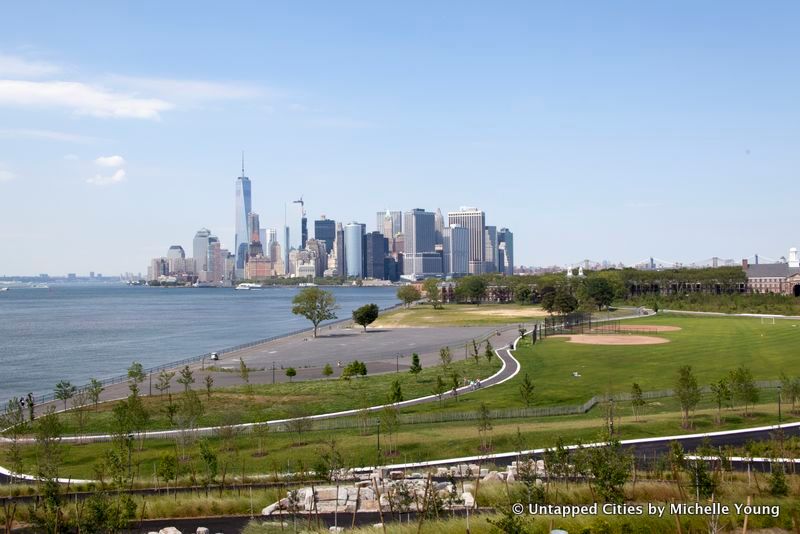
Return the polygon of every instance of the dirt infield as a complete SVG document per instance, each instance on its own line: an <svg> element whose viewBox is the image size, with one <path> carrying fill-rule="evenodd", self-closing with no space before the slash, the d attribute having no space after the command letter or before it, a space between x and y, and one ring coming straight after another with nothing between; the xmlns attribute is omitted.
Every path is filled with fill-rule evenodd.
<svg viewBox="0 0 800 534"><path fill-rule="evenodd" d="M618 325L614 326L610 325L601 325L592 329L599 332L608 331L639 332L670 332L683 330L679 327L662 325Z"/></svg>
<svg viewBox="0 0 800 534"><path fill-rule="evenodd" d="M568 342L573 343L593 345L645 345L669 343L671 341L664 338L652 336L626 335L609 335L611 334L595 335L578 334L576 335L558 335L552 337L564 337L569 338Z"/></svg>

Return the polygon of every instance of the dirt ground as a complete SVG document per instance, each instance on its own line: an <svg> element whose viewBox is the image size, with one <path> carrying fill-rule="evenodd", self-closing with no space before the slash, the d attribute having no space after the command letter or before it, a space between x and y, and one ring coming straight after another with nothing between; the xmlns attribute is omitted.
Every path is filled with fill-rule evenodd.
<svg viewBox="0 0 800 534"><path fill-rule="evenodd" d="M519 318L544 316L548 315L546 311L537 308L521 309L493 309L491 306L484 309L468 310L463 311L464 314L480 316L491 316L514 317L521 317Z"/></svg>
<svg viewBox="0 0 800 534"><path fill-rule="evenodd" d="M593 330L602 331L615 330L629 332L667 332L680 331L681 327L661 325L632 325L624 324L617 327L610 325L602 325L594 328Z"/></svg>
<svg viewBox="0 0 800 534"><path fill-rule="evenodd" d="M664 338L652 336L643 336L627 334L628 335L612 335L608 334L594 335L580 334L578 335L560 335L552 337L565 337L569 338L568 342L573 343L593 345L644 345L668 343L670 340Z"/></svg>

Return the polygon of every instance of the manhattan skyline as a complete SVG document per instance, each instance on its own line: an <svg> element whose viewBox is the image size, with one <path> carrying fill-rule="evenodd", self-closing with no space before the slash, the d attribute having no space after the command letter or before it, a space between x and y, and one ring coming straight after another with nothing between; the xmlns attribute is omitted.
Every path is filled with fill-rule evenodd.
<svg viewBox="0 0 800 534"><path fill-rule="evenodd" d="M141 3L131 11L112 6L71 6L34 2L6 7L0 31L0 234L4 248L0 274L117 273L136 270L174 244L188 245L198 228L211 228L228 250L235 250L234 188L242 149L261 227L282 229L286 206L289 222L300 220L292 201L303 197L310 222L320 218L371 223L377 211L478 206L515 232L516 265L567 265L585 259L635 262L651 256L686 261L708 258L779 257L800 244L793 187L799 166L797 93L800 83L792 61L800 50L794 27L800 8L789 2L772 4L769 10L745 3L697 5L688 2L659 7L632 4L537 6L513 2L502 9L460 4L382 6L354 2L349 10L318 3L304 8L236 2L219 9L194 10L190 3ZM36 32L26 31L24 20L38 19Z"/></svg>

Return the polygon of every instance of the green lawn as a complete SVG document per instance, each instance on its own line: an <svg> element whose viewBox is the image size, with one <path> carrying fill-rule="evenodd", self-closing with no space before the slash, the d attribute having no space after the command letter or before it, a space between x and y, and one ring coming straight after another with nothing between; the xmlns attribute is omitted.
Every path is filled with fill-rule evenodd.
<svg viewBox="0 0 800 534"><path fill-rule="evenodd" d="M502 365L497 357L488 363L482 356L477 364L474 360L453 362L446 373L440 366L425 368L416 376L408 372L392 373L354 378L348 381L337 379L326 379L252 386L252 395L243 387L213 389L209 398L204 391L196 388L203 404L204 414L200 419L199 426L209 426L260 421L354 409L386 403L392 382L396 380L400 381L403 398L408 399L432 394L437 375L448 375L455 371L462 376L485 378L495 373ZM152 418L147 430L172 429L164 410L170 400L165 396L141 397ZM91 409L84 433L105 433L111 431L112 411L117 402L99 404L97 413ZM75 416L69 413L62 417L67 434L78 434ZM177 401L181 394L173 392L173 399Z"/></svg>

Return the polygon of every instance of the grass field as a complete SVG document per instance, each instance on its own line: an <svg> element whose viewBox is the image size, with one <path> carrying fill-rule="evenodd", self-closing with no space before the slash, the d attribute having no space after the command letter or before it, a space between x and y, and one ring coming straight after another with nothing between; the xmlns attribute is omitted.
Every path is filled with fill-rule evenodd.
<svg viewBox="0 0 800 534"><path fill-rule="evenodd" d="M372 326L379 327L394 327L461 326L503 325L541 320L547 313L538 306L511 304L489 304L485 305L447 304L443 309L435 310L429 305L420 305L407 309L399 309L382 315Z"/></svg>
<svg viewBox="0 0 800 534"><path fill-rule="evenodd" d="M199 422L199 426L210 426L277 419L354 409L386 403L392 382L396 380L400 382L404 399L432 395L437 375L445 375L455 372L472 377L486 378L500 369L501 363L497 357L488 363L482 356L477 363L473 360L453 362L447 373L439 366L424 368L416 377L408 372L392 373L354 378L349 381L338 379L324 379L291 383L282 383L252 386L252 394L243 387L213 389L210 397L203 391L196 388L203 404L204 413ZM164 410L169 403L168 396L164 396L142 397L143 402L151 417L147 430L173 429ZM101 403L96 411L90 409L84 433L103 433L111 431L112 411L117 402ZM75 418L68 413L62 419L66 426L66 434L78 434ZM176 402L181 395L173 391L173 398Z"/></svg>

